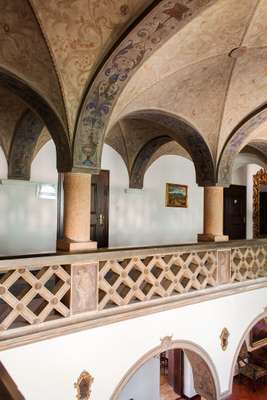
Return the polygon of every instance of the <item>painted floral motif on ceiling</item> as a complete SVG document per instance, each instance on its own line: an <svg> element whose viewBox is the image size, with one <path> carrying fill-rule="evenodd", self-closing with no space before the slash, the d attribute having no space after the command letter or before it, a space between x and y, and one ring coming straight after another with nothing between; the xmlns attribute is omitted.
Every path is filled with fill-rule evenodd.
<svg viewBox="0 0 267 400"><path fill-rule="evenodd" d="M77 112L81 101L82 95L86 87L90 77L106 53L109 48L122 33L131 21L139 15L153 0L45 0L31 0L36 14L40 21L42 28L46 35L59 73L61 78L71 131L73 131Z"/></svg>
<svg viewBox="0 0 267 400"><path fill-rule="evenodd" d="M118 122L108 133L105 139L105 143L109 145L120 154L124 161L129 172L133 165L135 159L140 150L151 140L160 135L167 135L168 131L157 125L152 122L146 123L146 121L132 119ZM150 158L146 169L148 169L151 164L160 157L164 155L177 155L191 159L187 152L175 141L173 141L161 146Z"/></svg>
<svg viewBox="0 0 267 400"><path fill-rule="evenodd" d="M0 143L7 158L10 148L13 134L17 122L25 111L27 107L18 98L8 91L0 87Z"/></svg>
<svg viewBox="0 0 267 400"><path fill-rule="evenodd" d="M76 136L76 146L74 156L74 167L80 168L99 169L100 165L100 158L101 150L104 138L104 134L111 111L114 106L119 95L127 82L137 69L149 55L174 33L178 30L205 6L209 4L209 0L204 1L192 0L174 1L176 0L168 0L160 3L131 33L121 44L116 51L105 64L95 80L88 94L81 113Z"/></svg>
<svg viewBox="0 0 267 400"><path fill-rule="evenodd" d="M48 49L42 35L34 14L27 0L11 0L13 1L0 0L0 64L14 72L43 94L53 105L59 116L64 120L64 106L57 78Z"/></svg>

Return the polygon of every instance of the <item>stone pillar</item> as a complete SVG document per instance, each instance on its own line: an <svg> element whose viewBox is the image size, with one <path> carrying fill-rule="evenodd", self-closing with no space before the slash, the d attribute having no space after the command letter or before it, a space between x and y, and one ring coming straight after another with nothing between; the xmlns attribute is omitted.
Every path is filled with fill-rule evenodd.
<svg viewBox="0 0 267 400"><path fill-rule="evenodd" d="M228 236L223 235L223 219L224 197L224 187L210 186L212 187L204 187L204 233L198 235L198 241L224 241L228 240Z"/></svg>
<svg viewBox="0 0 267 400"><path fill-rule="evenodd" d="M91 175L87 174L73 173L64 173L64 227L63 232L65 237L57 242L57 247L59 250L70 251L83 251L95 249L97 246L96 242L90 241L90 228L91 194Z"/></svg>

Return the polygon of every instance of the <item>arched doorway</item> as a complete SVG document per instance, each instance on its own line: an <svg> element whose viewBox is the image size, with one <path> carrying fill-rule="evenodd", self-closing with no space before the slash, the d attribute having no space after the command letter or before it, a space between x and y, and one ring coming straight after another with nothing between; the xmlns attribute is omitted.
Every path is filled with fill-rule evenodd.
<svg viewBox="0 0 267 400"><path fill-rule="evenodd" d="M216 400L220 398L219 381L215 367L209 356L201 347L186 341L173 341L170 337L161 338L161 345L148 352L131 367L124 376L112 395L110 400L122 400L134 398L133 390L132 388L139 384L138 389L142 388L142 382L144 378L144 374L139 372L141 368L148 367L148 363L156 357L160 363L160 355L163 353L169 353L169 357L173 350L182 350L189 361L192 369L195 393L199 395L199 399L212 400ZM160 390L160 386L154 393L158 393L158 400L167 399ZM132 380L137 378L139 382L134 382L134 386ZM158 379L158 385L160 385L160 379ZM154 384L157 384L156 379Z"/></svg>
<svg viewBox="0 0 267 400"><path fill-rule="evenodd" d="M232 364L231 381L231 388L232 394L229 398L229 400L237 400L241 398L248 398L254 400L259 400L267 398L267 312L265 312L253 320L244 333L241 339Z"/></svg>

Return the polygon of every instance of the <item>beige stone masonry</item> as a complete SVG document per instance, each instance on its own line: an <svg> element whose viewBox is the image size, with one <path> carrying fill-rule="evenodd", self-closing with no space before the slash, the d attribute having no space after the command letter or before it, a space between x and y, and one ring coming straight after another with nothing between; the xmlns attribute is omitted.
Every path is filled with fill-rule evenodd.
<svg viewBox="0 0 267 400"><path fill-rule="evenodd" d="M64 173L64 239L57 241L57 249L65 251L83 251L95 249L97 246L96 242L90 241L90 221L91 199L91 175L87 174L73 173Z"/></svg>
<svg viewBox="0 0 267 400"><path fill-rule="evenodd" d="M228 240L228 236L223 235L223 202L224 188L222 187L210 186L212 187L205 187L204 190L204 233L198 235L198 241L224 241Z"/></svg>

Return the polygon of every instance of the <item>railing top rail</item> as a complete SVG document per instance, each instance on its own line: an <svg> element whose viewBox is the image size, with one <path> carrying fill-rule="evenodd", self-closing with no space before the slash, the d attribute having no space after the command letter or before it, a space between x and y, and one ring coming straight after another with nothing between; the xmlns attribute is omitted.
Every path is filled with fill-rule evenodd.
<svg viewBox="0 0 267 400"><path fill-rule="evenodd" d="M47 266L58 264L62 265L75 264L81 264L96 261L104 261L110 259L118 259L129 258L137 256L142 257L157 255L165 255L178 253L182 252L203 251L234 248L241 247L249 247L257 245L267 245L267 239L254 239L250 240L239 240L223 242L208 242L170 245L166 245L139 247L118 248L100 249L89 252L69 253L65 253L61 252L44 254L34 254L18 256L14 256L0 257L0 270L13 269L25 266L37 267L46 265Z"/></svg>

